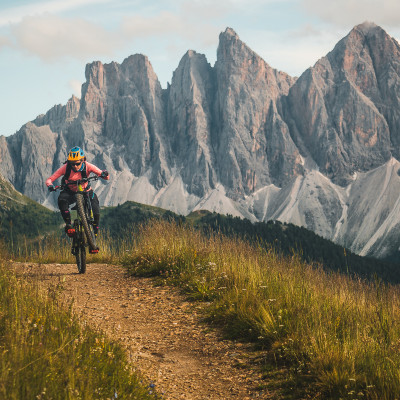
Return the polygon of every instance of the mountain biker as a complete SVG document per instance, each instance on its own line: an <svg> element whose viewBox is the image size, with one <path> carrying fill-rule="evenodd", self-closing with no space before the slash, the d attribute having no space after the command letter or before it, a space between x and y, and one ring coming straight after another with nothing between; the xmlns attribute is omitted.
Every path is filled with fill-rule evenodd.
<svg viewBox="0 0 400 400"><path fill-rule="evenodd" d="M52 182L62 176L62 184L69 183L88 177L92 172L105 180L109 180L109 174L107 170L101 170L96 166L87 162L84 151L79 147L75 146L69 151L67 160L65 164L53 173L46 181L46 185L51 192L56 190ZM77 185L67 185L61 192L58 199L58 206L65 224L65 231L68 236L73 237L76 232L71 223L71 218L69 206L75 202L75 194L78 189ZM81 184L85 191L88 191L92 206L94 223L94 232L97 236L99 230L100 210L99 201L97 196L93 191L87 181Z"/></svg>

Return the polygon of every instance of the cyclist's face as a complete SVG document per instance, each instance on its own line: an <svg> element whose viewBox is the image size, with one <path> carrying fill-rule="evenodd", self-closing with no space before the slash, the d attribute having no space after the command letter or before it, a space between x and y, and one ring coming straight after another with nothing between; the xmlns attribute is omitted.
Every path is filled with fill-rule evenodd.
<svg viewBox="0 0 400 400"><path fill-rule="evenodd" d="M79 170L81 166L83 161L81 160L77 161L75 161L71 163L73 169L77 171L78 170Z"/></svg>

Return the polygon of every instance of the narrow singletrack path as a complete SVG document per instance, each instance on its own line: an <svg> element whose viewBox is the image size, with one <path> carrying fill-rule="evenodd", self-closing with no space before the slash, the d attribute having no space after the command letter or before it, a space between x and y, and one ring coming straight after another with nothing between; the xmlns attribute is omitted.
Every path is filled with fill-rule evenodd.
<svg viewBox="0 0 400 400"><path fill-rule="evenodd" d="M18 273L37 278L45 286L56 284L62 286L62 292L67 300L73 300L75 309L84 321L106 332L109 336L123 344L128 351L131 362L150 382L154 383L156 391L166 400L184 399L189 400L219 400L238 399L243 400L256 398L275 399L274 395L266 390L256 390L263 383L260 370L254 366L256 355L250 345L224 340L218 332L209 328L201 321L203 304L199 302L190 303L175 288L154 286L152 279L131 277L127 276L125 269L114 265L98 264L89 264L85 275L78 275L76 265L15 263Z"/></svg>

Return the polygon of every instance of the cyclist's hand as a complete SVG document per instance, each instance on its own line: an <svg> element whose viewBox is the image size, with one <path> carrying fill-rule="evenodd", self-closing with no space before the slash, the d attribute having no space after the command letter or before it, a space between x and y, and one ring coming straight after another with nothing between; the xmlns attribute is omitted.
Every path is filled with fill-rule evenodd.
<svg viewBox="0 0 400 400"><path fill-rule="evenodd" d="M48 191L51 192L55 191L56 190L54 186L53 185L49 185L48 187Z"/></svg>
<svg viewBox="0 0 400 400"><path fill-rule="evenodd" d="M107 170L103 170L100 176L102 179L103 177L103 179L108 177L109 175L108 171Z"/></svg>

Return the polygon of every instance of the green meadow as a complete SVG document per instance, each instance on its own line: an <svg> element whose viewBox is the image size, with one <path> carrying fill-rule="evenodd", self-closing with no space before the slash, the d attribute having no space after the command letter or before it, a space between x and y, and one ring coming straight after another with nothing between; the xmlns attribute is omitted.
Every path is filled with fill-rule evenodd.
<svg viewBox="0 0 400 400"><path fill-rule="evenodd" d="M265 377L265 387L275 390L282 399L356 399L391 400L400 398L400 288L377 279L368 281L324 269L322 265L308 264L297 254L283 255L272 246L224 236L219 232L206 234L184 223L152 220L115 239L104 233L101 239L102 253L88 257L88 261L114 263L124 266L133 275L154 277L156 285L176 285L193 301L203 302L206 310L205 321L232 339L252 342L259 352ZM1 298L2 305L0 343L8 343L0 347L6 356L2 356L1 390L7 387L20 393L33 382L32 368L25 367L33 362L38 363L35 370L43 379L35 387L35 393L42 389L48 376L59 377L66 383L63 390L73 398L73 390L90 391L103 383L108 387L116 387L114 379L118 375L122 387L134 386L147 393L128 373L130 367L117 367L113 361L124 357L109 355L110 351L122 351L98 332L93 332L87 327L81 328L69 309L55 301L50 293L39 295L32 289L20 290L27 283L5 274L2 279ZM19 259L40 262L75 262L69 251L68 239L55 238L19 250ZM54 339L41 336L45 331L57 335ZM100 356L102 368L93 369L98 360ZM71 362L71 369L65 368L66 359ZM35 301L24 299L32 293ZM7 361L7 353L16 352ZM117 374L107 368L119 368ZM86 379L80 380L77 371Z"/></svg>

